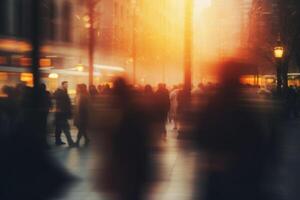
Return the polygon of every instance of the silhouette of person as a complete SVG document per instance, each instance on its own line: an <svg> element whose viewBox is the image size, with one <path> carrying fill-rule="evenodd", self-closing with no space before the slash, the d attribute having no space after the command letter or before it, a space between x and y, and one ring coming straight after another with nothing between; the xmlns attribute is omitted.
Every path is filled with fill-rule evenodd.
<svg viewBox="0 0 300 200"><path fill-rule="evenodd" d="M298 102L297 93L296 89L292 86L290 86L290 88L289 86L287 90L286 101L286 107L287 117L290 118L291 118L291 116L295 117L296 119L298 116L297 104Z"/></svg>
<svg viewBox="0 0 300 200"><path fill-rule="evenodd" d="M208 162L208 167L205 197L204 199L209 200L229 199L234 200L245 199L243 200L262 199L262 178L265 155L266 139L260 123L257 118L259 114L254 108L251 101L247 100L247 94L243 93L243 88L240 82L241 69L243 65L235 61L226 61L218 69L220 85L216 90L216 93L209 97L208 105L204 109L199 115L197 132L198 136L198 143L201 151L205 152Z"/></svg>
<svg viewBox="0 0 300 200"><path fill-rule="evenodd" d="M90 97L94 98L95 97L99 95L99 94L95 85L90 85L89 88L89 93Z"/></svg>
<svg viewBox="0 0 300 200"><path fill-rule="evenodd" d="M105 84L103 88L102 93L104 95L111 95L112 91L109 84Z"/></svg>
<svg viewBox="0 0 300 200"><path fill-rule="evenodd" d="M11 102L12 108L6 108L8 112L16 112L12 115L12 119L10 126L6 131L7 135L3 137L1 128L0 141L1 141L0 150L1 161L0 170L0 183L1 187L0 192L0 199L6 200L15 199L36 199L43 200L55 198L73 179L70 175L53 160L43 146L40 139L41 131L40 126L41 114L39 105L43 105L38 102L43 98L39 98L40 93L39 88L34 89L23 85L20 95L15 94L16 90L10 86L6 100ZM2 107L0 102L0 116L2 111ZM19 106L15 106L17 101L19 102Z"/></svg>
<svg viewBox="0 0 300 200"><path fill-rule="evenodd" d="M56 124L55 133L55 143L56 145L60 145L65 144L61 139L61 135L62 131L63 131L67 139L68 144L70 147L74 146L74 143L71 136L69 122L68 124L68 119L70 119L72 114L72 107L70 98L67 92L68 86L68 82L64 80L61 84L61 87L56 90L54 94L54 97L56 101L55 126Z"/></svg>
<svg viewBox="0 0 300 200"><path fill-rule="evenodd" d="M46 85L43 83L41 83L39 89L39 95L40 101L39 110L38 108L40 119L40 123L37 123L40 125L40 129L42 138L41 139L44 144L47 145L47 122L49 111L52 106L51 96L50 92L46 90Z"/></svg>
<svg viewBox="0 0 300 200"><path fill-rule="evenodd" d="M172 122L173 120L174 126L174 130L177 130L178 126L178 108L179 104L178 100L179 100L178 98L180 90L179 88L175 87L174 88L170 93L170 104L169 121Z"/></svg>
<svg viewBox="0 0 300 200"><path fill-rule="evenodd" d="M89 112L89 97L87 89L87 86L84 84L81 84L77 85L77 90L76 103L74 117L74 123L77 128L78 128L78 132L77 136L76 145L79 146L81 138L84 137L85 141L85 145L88 145L89 143L89 139L87 135L87 131Z"/></svg>
<svg viewBox="0 0 300 200"><path fill-rule="evenodd" d="M106 169L103 176L100 180L101 183L105 188L119 197L116 199L129 200L134 200L143 199L143 191L148 173L148 165L149 161L148 150L148 135L146 120L142 110L136 102L125 80L120 78L115 80L113 88L113 100L114 110L118 110L119 116L121 116L119 120L118 126L113 129L109 134L111 141L105 141L111 145L107 153L106 154L110 155L107 161L100 166L106 165Z"/></svg>
<svg viewBox="0 0 300 200"><path fill-rule="evenodd" d="M165 125L166 125L167 118L170 108L170 103L169 92L166 88L166 85L164 84L159 84L158 87L158 89L155 93L156 111L156 117L158 129L159 134L161 134L162 138L166 139L166 134L167 134Z"/></svg>

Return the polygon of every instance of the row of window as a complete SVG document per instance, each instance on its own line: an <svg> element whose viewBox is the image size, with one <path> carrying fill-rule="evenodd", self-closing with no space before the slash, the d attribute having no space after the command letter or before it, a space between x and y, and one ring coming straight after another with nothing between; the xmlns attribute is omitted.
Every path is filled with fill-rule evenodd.
<svg viewBox="0 0 300 200"><path fill-rule="evenodd" d="M59 12L58 5L52 0L45 0L43 5L42 6L42 14L43 12L42 21L42 25L43 29L42 33L43 37L45 40L56 41L71 42L72 40L71 30L72 14L72 6L70 2L69 1L65 1L62 5L61 16ZM61 37L59 37L59 31L61 31Z"/></svg>
<svg viewBox="0 0 300 200"><path fill-rule="evenodd" d="M71 30L72 14L72 6L70 2L66 1L62 4L61 15L57 12L59 11L58 6L53 0L42 0L41 5L41 30L42 38L46 40L56 41L71 42L72 40ZM0 36L9 36L21 38L29 38L31 31L31 10L32 0L0 0Z"/></svg>

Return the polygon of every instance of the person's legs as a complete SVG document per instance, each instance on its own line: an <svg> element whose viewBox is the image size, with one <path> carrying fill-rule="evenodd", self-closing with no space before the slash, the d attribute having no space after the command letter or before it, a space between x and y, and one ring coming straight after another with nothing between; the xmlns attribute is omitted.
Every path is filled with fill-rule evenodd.
<svg viewBox="0 0 300 200"><path fill-rule="evenodd" d="M78 132L77 136L76 145L79 146L82 135L83 135L81 127L76 127L78 128Z"/></svg>
<svg viewBox="0 0 300 200"><path fill-rule="evenodd" d="M85 145L88 145L90 141L90 139L88 137L87 132L85 127L82 132L85 139Z"/></svg>
<svg viewBox="0 0 300 200"><path fill-rule="evenodd" d="M71 136L69 123L68 122L67 118L64 118L62 121L62 129L67 139L68 145L70 146L74 145L74 143Z"/></svg>
<svg viewBox="0 0 300 200"><path fill-rule="evenodd" d="M60 114L57 113L55 117L55 141L56 145L59 145L64 144L61 139L62 125L61 127L62 121L61 123L61 118Z"/></svg>

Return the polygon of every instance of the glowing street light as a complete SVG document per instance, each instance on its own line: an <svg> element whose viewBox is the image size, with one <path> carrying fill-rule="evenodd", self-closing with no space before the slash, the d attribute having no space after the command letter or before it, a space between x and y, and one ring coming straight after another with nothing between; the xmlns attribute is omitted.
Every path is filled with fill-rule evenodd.
<svg viewBox="0 0 300 200"><path fill-rule="evenodd" d="M77 64L76 67L77 71L82 72L84 71L84 65L82 64Z"/></svg>
<svg viewBox="0 0 300 200"><path fill-rule="evenodd" d="M277 41L277 43L275 46L273 50L274 57L276 61L277 65L277 91L280 95L281 94L282 86L285 87L286 87L287 83L287 72L283 69L282 62L284 55L284 48L280 38L280 35Z"/></svg>
<svg viewBox="0 0 300 200"><path fill-rule="evenodd" d="M284 55L284 47L282 46L278 46L274 47L274 57L277 59L282 59Z"/></svg>
<svg viewBox="0 0 300 200"><path fill-rule="evenodd" d="M50 73L48 77L51 79L57 79L58 78L58 74L56 73Z"/></svg>

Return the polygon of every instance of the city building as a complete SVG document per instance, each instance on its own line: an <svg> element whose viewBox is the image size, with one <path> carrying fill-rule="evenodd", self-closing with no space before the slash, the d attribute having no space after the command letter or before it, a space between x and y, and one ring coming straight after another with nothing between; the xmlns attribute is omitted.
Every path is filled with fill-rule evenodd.
<svg viewBox="0 0 300 200"><path fill-rule="evenodd" d="M212 0L210 6L203 11L202 18L202 24L201 26L203 30L202 36L205 50L201 51L206 55L202 56L210 60L222 60L225 58L234 56L238 53L238 49L240 48L243 35L243 24L244 22L243 17L245 11L242 9L244 5L243 1L237 0L229 0L225 1L221 0Z"/></svg>
<svg viewBox="0 0 300 200"><path fill-rule="evenodd" d="M274 67L272 49L276 42L279 36L279 24L278 7L276 1L272 0L253 0L252 6L249 15L249 24L247 45L249 58L250 60L255 61L258 68L258 74L273 74L276 72Z"/></svg>
<svg viewBox="0 0 300 200"><path fill-rule="evenodd" d="M133 73L133 42L136 42L137 83L143 84L150 83L156 83L165 81L171 84L182 82L183 74L182 54L183 44L183 17L184 10L182 5L171 0L160 1L156 4L149 0L101 0L96 4L94 9L95 45L94 59L95 67L95 84L106 82L121 71L131 80ZM68 80L70 84L70 91L75 92L76 83L88 83L88 49L90 20L88 14L87 1L77 0L42 0L41 5L41 37L42 41L41 52L41 76L51 90L56 89L61 81ZM31 0L2 0L1 4L0 55L0 88L5 84L12 85L22 81L32 86L32 76L30 72L31 61L30 57L31 45L29 40L31 31Z"/></svg>

